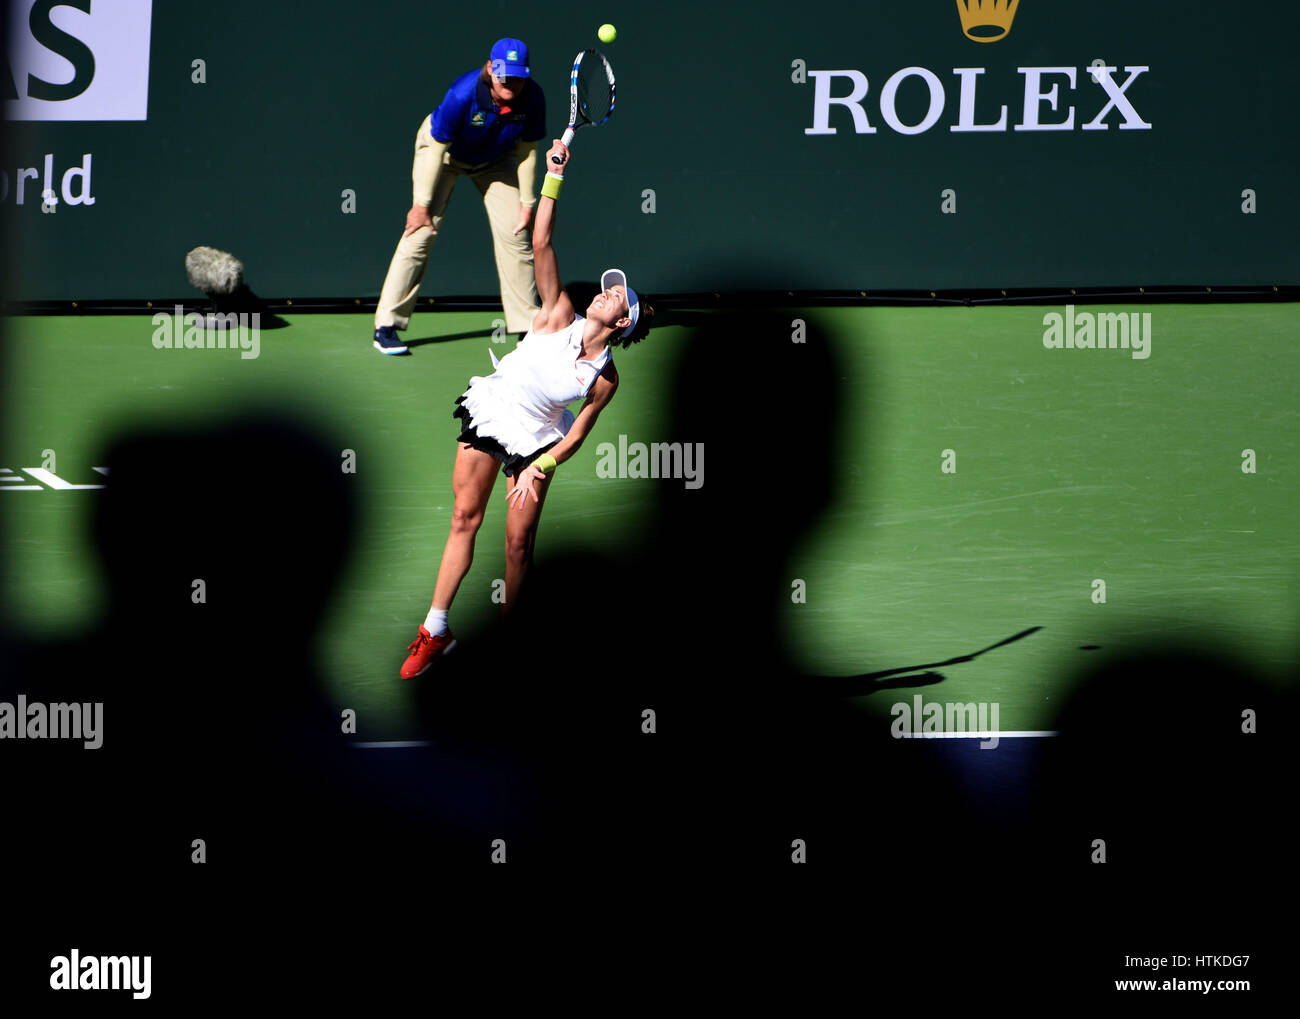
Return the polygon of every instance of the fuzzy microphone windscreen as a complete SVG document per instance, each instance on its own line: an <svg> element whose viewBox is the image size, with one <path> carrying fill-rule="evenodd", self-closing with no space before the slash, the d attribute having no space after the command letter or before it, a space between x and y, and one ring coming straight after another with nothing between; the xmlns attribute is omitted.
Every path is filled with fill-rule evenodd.
<svg viewBox="0 0 1300 1019"><path fill-rule="evenodd" d="M210 297L229 296L238 290L243 281L243 264L231 254L211 247L201 246L193 249L187 254L185 262L189 282Z"/></svg>

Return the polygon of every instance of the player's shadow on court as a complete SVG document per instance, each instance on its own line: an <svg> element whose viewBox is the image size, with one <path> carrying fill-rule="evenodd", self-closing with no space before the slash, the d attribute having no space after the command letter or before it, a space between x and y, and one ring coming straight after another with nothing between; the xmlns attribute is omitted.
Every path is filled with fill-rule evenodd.
<svg viewBox="0 0 1300 1019"><path fill-rule="evenodd" d="M884 690L930 685L940 682L945 678L943 674L929 671L919 674L918 670L931 670L942 667L968 663L986 653L1019 641L1039 631L1041 627L1035 626L1022 631L985 648L967 655L951 657L942 661L899 667L848 677L821 677L817 684L822 693L834 696L861 696Z"/></svg>

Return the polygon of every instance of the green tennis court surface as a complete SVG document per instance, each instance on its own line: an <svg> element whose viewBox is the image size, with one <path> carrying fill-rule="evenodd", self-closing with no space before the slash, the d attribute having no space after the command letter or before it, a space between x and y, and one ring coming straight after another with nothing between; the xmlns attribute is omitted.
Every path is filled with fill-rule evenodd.
<svg viewBox="0 0 1300 1019"><path fill-rule="evenodd" d="M946 661L1036 626L1026 638L944 669L945 683L925 694L948 701L998 703L1003 731L1046 729L1084 659L1138 648L1154 633L1222 644L1263 673L1278 678L1295 654L1300 546L1295 526L1300 422L1295 412L1300 314L1293 305L1153 306L1151 357L1138 361L1122 350L1047 350L1042 343L1047 308L831 309L814 313L830 330L845 389L841 472L835 501L797 545L787 575L806 584L806 602L794 603L789 585L773 592L792 659L813 675L851 675ZM423 314L414 321L412 357L383 357L369 346L370 315L289 315L289 328L262 331L256 360L229 350L156 350L148 316L10 319L1 465L39 489L3 491L2 582L16 627L47 641L94 623L106 607L88 528L95 490L55 490L22 473L55 452L57 478L80 485L104 481L93 471L112 437L129 428L172 428L260 402L304 414L355 455L363 525L316 650L340 705L357 709L361 740L410 737L398 667L427 608L449 521L455 434L451 406L471 375L489 373L494 313ZM669 325L617 358L623 385L589 441L552 486L538 539L538 563L564 547L615 553L645 526L649 486L682 482L596 476L601 441L677 439L665 419L674 364L690 334ZM504 485L500 482L451 618L458 638L473 640L497 611L492 583L504 575ZM275 463L219 462L210 469L229 484L253 486ZM763 496L776 521L782 501L797 497L797 465L783 465ZM282 529L294 523L270 513L231 526ZM291 600L294 577L268 577ZM1244 450L1254 450L1256 473L1242 472ZM945 449L955 455L955 473L941 470ZM1094 602L1095 580L1105 581L1105 604ZM184 528L185 520L159 520L158 528ZM788 421L796 424L801 406L792 397Z"/></svg>

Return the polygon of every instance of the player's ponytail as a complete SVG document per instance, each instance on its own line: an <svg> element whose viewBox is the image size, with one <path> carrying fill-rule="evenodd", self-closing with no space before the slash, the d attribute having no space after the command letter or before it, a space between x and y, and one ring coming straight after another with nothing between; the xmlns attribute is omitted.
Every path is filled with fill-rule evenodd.
<svg viewBox="0 0 1300 1019"><path fill-rule="evenodd" d="M624 349L646 337L653 325L655 314L654 306L643 296L639 296L640 311L637 323L631 334L621 339L611 339L611 343L618 343Z"/></svg>

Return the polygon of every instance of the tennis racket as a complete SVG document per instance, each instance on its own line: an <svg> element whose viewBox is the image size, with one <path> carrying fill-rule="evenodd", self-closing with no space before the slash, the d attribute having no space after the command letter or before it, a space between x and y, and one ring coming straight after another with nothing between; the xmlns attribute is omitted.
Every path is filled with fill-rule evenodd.
<svg viewBox="0 0 1300 1019"><path fill-rule="evenodd" d="M573 63L570 80L570 109L569 122L561 140L565 147L569 148L577 128L585 126L594 126L606 122L615 110L615 78L610 64L597 50L589 48L579 53ZM565 160L559 156L552 156L552 162L561 166Z"/></svg>

